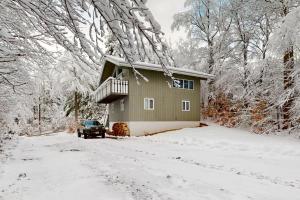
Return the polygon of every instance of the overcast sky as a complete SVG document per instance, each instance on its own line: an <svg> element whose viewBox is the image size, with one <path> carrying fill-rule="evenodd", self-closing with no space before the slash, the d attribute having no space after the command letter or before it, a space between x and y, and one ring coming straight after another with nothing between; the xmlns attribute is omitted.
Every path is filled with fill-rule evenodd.
<svg viewBox="0 0 300 200"><path fill-rule="evenodd" d="M170 38L172 42L173 42L177 41L180 37L184 37L183 31L179 32L176 31L174 32L171 31L171 25L173 22L173 15L183 10L184 8L184 4L185 0L147 0L147 5L153 14L155 18L160 24L162 28L162 30L166 35L166 40Z"/></svg>

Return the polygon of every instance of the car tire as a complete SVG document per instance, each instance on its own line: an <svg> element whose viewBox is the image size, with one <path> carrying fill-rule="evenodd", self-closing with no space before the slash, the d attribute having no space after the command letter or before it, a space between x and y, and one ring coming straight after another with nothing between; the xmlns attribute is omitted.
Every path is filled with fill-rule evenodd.
<svg viewBox="0 0 300 200"><path fill-rule="evenodd" d="M84 139L87 139L88 135L88 132L85 130L83 130L83 133Z"/></svg>
<svg viewBox="0 0 300 200"><path fill-rule="evenodd" d="M101 134L102 138L105 138L105 133L104 130Z"/></svg>
<svg viewBox="0 0 300 200"><path fill-rule="evenodd" d="M81 135L81 134L79 130L77 130L77 134L80 139Z"/></svg>

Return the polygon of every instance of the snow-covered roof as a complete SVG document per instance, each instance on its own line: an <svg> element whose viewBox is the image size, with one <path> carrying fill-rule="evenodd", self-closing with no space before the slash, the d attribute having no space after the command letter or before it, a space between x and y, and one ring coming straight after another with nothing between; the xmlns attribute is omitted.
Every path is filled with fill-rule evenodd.
<svg viewBox="0 0 300 200"><path fill-rule="evenodd" d="M167 67L168 70L172 73L185 75L190 76L197 77L205 79L214 79L215 76L211 74L206 73L188 69L183 68ZM136 62L132 65L137 69L142 69L156 71L163 71L163 69L161 65L151 63L141 62ZM133 67L124 59L119 57L108 55L106 55L105 58L105 62L110 62L118 66Z"/></svg>

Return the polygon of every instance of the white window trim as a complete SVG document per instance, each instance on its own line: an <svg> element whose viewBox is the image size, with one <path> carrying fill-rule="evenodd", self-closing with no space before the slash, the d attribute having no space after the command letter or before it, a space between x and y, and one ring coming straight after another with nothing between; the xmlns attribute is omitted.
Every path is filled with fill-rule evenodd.
<svg viewBox="0 0 300 200"><path fill-rule="evenodd" d="M186 100L182 100L181 104L182 108L182 111L185 112L189 112L191 107L191 105L190 101ZM189 105L188 110L186 109L186 105L187 101Z"/></svg>
<svg viewBox="0 0 300 200"><path fill-rule="evenodd" d="M144 110L154 110L155 106L155 102L154 98L150 98L146 97L145 99L144 97ZM150 102L152 99L153 103L153 108L150 108L150 107L149 105L149 109L148 107L147 109L146 106L145 101L148 101L148 106L149 104L150 106Z"/></svg>
<svg viewBox="0 0 300 200"><path fill-rule="evenodd" d="M174 78L179 81L182 80L183 80L183 87L182 88L178 87L175 87L173 81L175 80L172 80L172 87L178 89L190 90L194 90L195 86L195 81L194 80L190 80L186 79ZM187 81L192 81L193 83L193 89L185 88L184 87L184 83L185 79Z"/></svg>

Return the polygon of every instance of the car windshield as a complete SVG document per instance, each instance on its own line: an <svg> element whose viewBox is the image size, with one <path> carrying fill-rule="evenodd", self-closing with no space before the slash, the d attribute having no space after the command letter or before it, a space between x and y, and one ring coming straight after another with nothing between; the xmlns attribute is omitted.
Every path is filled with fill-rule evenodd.
<svg viewBox="0 0 300 200"><path fill-rule="evenodd" d="M85 125L90 126L100 125L101 124L97 121L85 121Z"/></svg>

